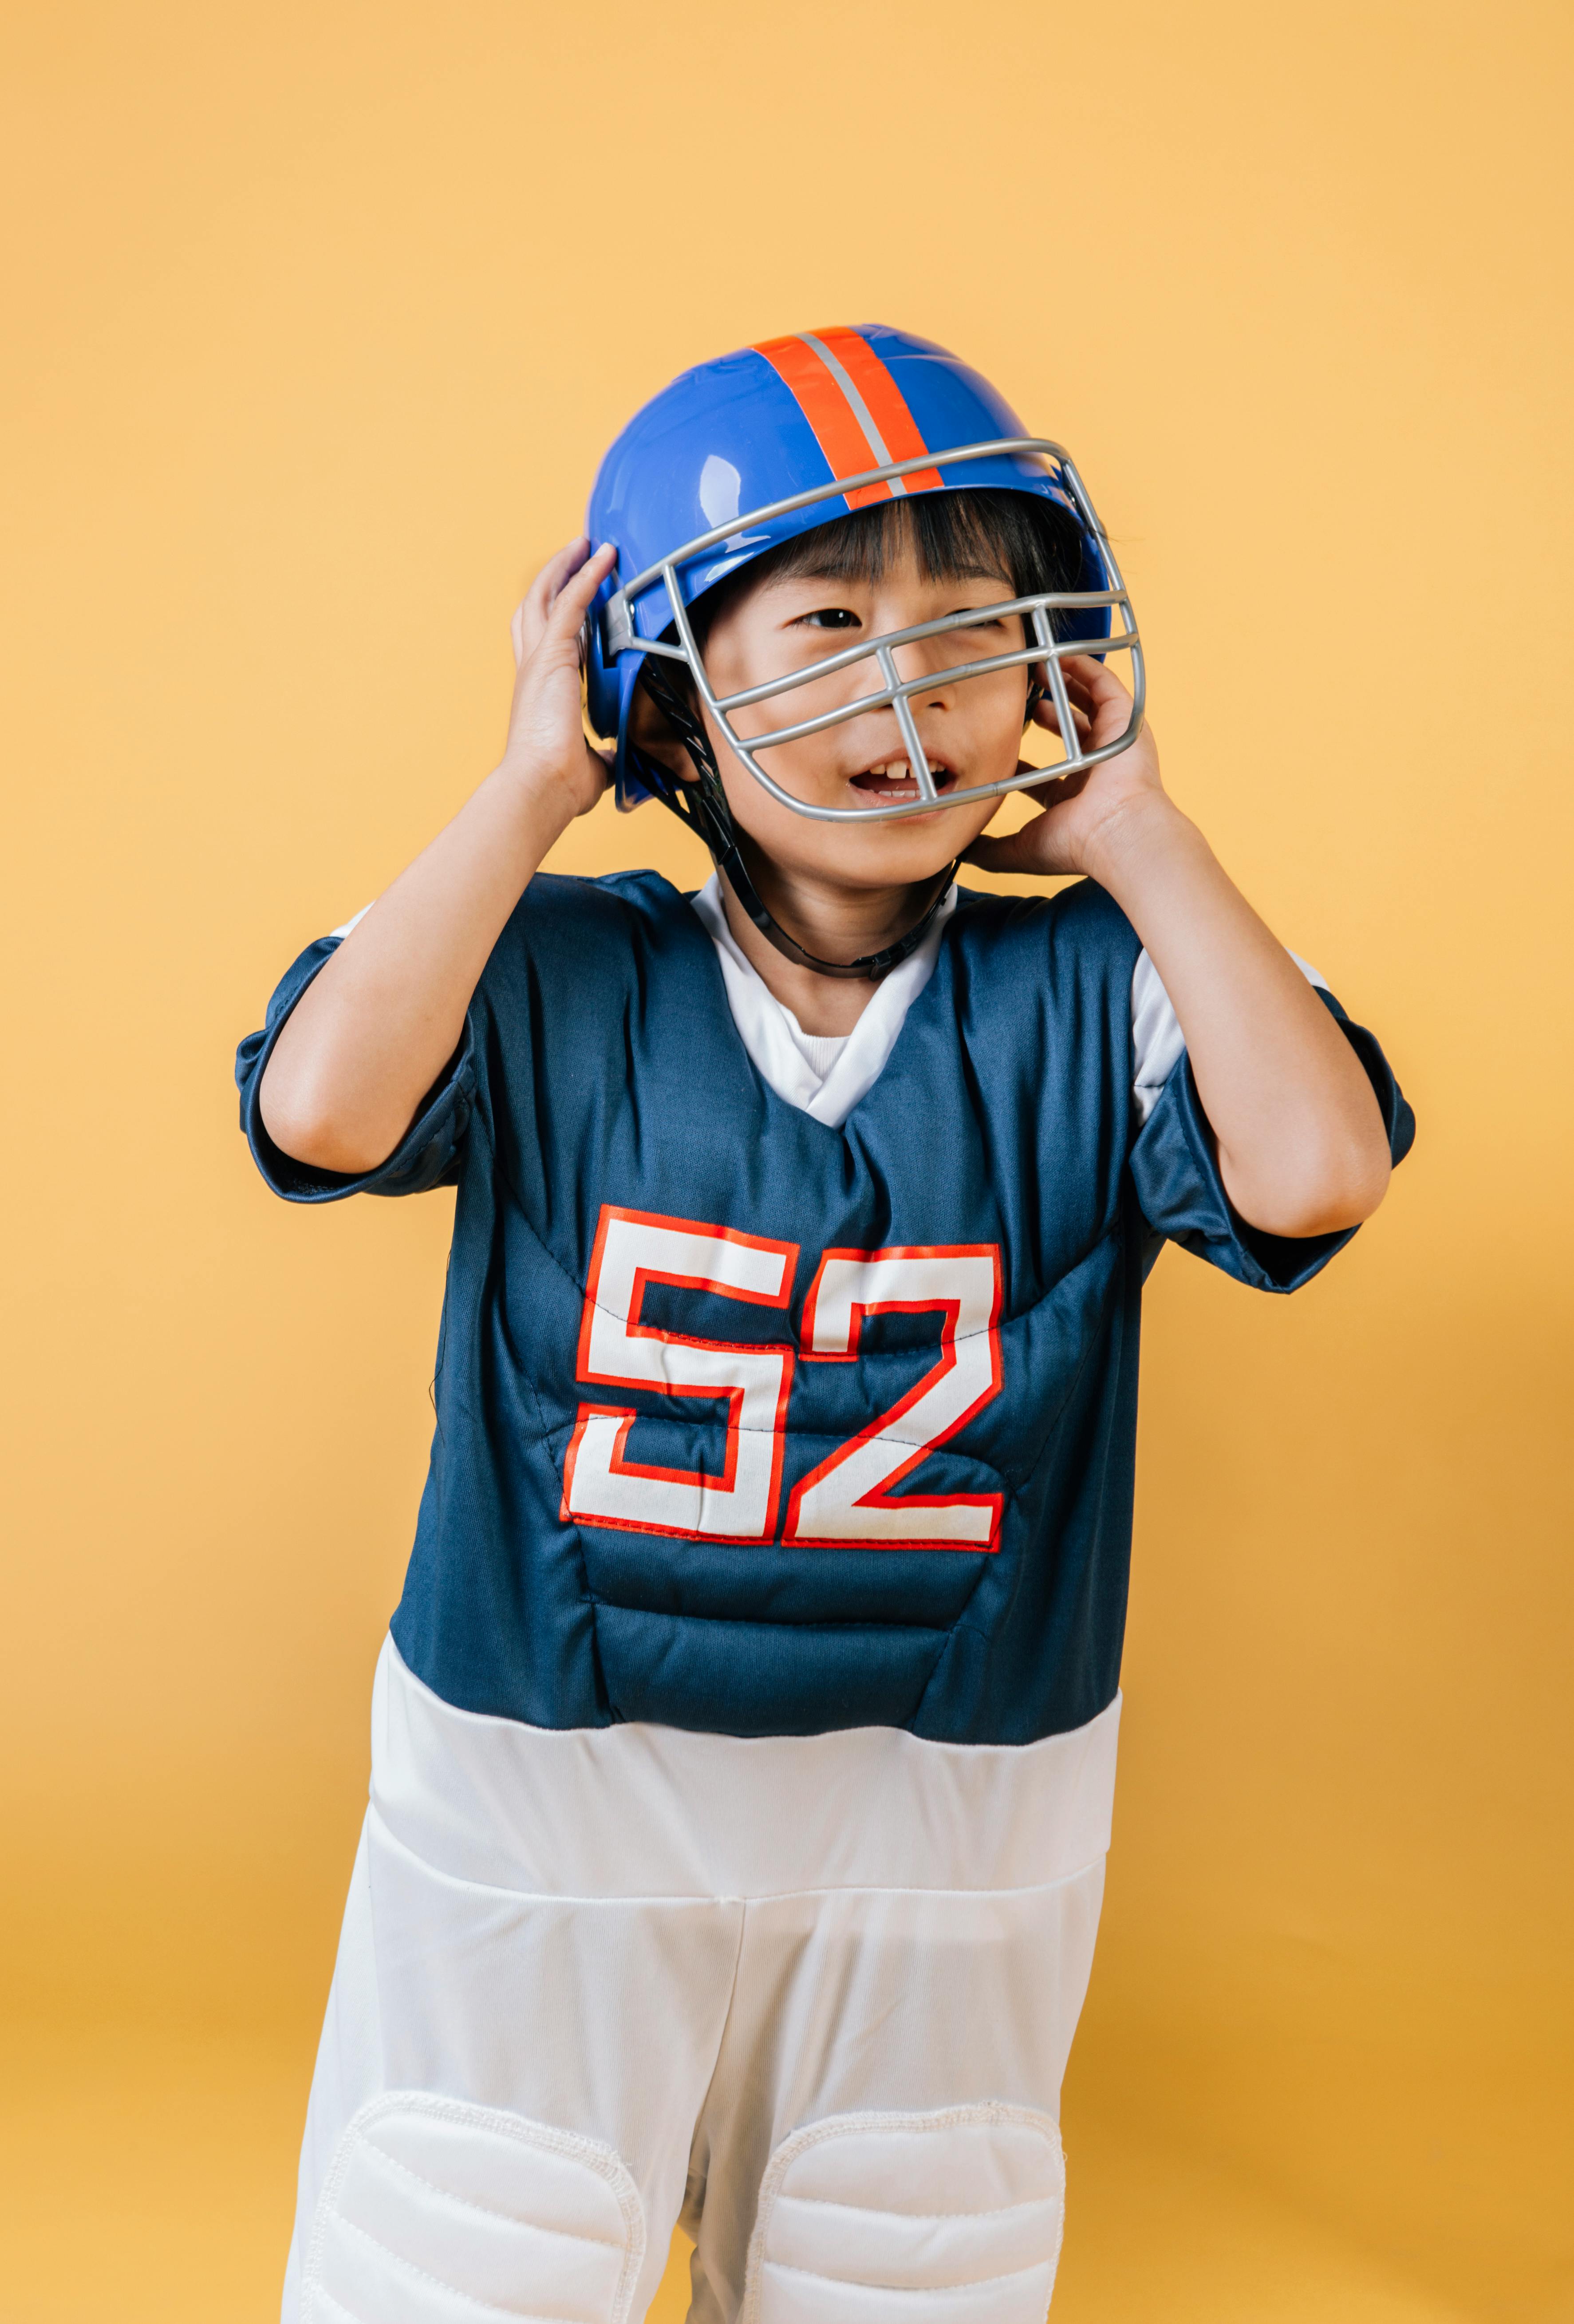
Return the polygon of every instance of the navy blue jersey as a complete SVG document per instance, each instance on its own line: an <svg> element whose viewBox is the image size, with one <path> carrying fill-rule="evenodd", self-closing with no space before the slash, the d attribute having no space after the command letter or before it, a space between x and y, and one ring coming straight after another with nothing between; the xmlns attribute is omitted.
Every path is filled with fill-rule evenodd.
<svg viewBox="0 0 1574 2324"><path fill-rule="evenodd" d="M736 1735L802 1734L879 1723L957 1743L1023 1743L1082 1724L1109 1703L1118 1685L1131 1533L1140 1285L1159 1238L1170 1237L1258 1288L1295 1289L1348 1237L1284 1240L1244 1227L1227 1204L1188 1064L1180 1064L1144 1126L1132 1105L1130 993L1139 940L1116 905L1092 882L1031 901L964 894L882 1073L838 1130L783 1102L759 1077L732 1021L713 945L685 898L657 874L589 881L538 876L510 918L473 999L459 1056L393 1156L364 1177L314 1172L271 1145L256 1102L272 1039L334 943L316 943L293 965L237 1061L244 1124L268 1183L296 1202L458 1186L436 1378L437 1431L394 1640L416 1675L456 1706L557 1729L639 1720ZM1412 1142L1413 1120L1376 1043L1325 995L1374 1082L1397 1160Z"/></svg>

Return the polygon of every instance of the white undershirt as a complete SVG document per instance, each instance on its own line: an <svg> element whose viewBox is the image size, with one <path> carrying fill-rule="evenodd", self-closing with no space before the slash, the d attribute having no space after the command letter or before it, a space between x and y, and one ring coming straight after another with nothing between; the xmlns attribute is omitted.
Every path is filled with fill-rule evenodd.
<svg viewBox="0 0 1574 2324"><path fill-rule="evenodd" d="M776 1094L828 1126L838 1129L875 1082L890 1056L908 1010L933 974L944 926L957 907L957 890L953 883L919 946L878 985L851 1034L818 1037L806 1034L794 1013L772 994L733 936L726 920L718 872L690 900L715 945L733 1020L754 1065ZM1145 1121L1184 1050L1184 1038L1165 989L1145 949L1138 956L1132 980L1133 1098L1139 1122ZM1321 976L1296 954L1291 955L1312 984L1324 986Z"/></svg>
<svg viewBox="0 0 1574 2324"><path fill-rule="evenodd" d="M806 1034L793 1011L776 998L738 945L726 922L719 875L715 872L691 901L717 950L731 1010L743 1043L762 1077L779 1097L833 1129L840 1126L873 1084L887 1063L910 1006L932 976L944 925L956 909L957 891L953 883L916 950L879 982L851 1034L818 1037Z"/></svg>

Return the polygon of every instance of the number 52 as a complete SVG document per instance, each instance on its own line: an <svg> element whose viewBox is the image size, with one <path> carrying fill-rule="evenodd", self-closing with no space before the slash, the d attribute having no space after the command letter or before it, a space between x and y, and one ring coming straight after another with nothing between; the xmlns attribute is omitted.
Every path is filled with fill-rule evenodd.
<svg viewBox="0 0 1574 2324"><path fill-rule="evenodd" d="M784 1310L791 1296L799 1247L699 1222L603 1205L591 1262L577 1350L576 1379L591 1384L727 1402L725 1460L720 1475L634 1462L624 1449L637 1414L619 1404L581 1404L565 1460L562 1516L594 1525L715 1541L757 1543L775 1537L795 1351L789 1345L725 1342L674 1333L641 1321L645 1289L656 1282ZM805 1304L803 1360L856 1362L864 1316L885 1312L938 1313L943 1320L937 1359L906 1394L817 1464L790 1493L782 1539L799 1545L995 1549L1002 1508L1000 1495L893 1493L892 1489L1000 1391L999 1247L990 1244L825 1250Z"/></svg>

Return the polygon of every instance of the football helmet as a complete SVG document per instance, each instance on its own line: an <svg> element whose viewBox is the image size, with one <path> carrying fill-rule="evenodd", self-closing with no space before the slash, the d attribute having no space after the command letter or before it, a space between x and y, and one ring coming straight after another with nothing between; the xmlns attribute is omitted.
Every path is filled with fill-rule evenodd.
<svg viewBox="0 0 1574 2324"><path fill-rule="evenodd" d="M634 416L605 456L593 488L586 526L594 547L615 544L619 559L591 609L585 642L586 708L592 727L616 743L615 779L620 807L655 794L697 829L755 920L785 952L809 960L770 923L749 883L704 725L662 671L667 661L686 665L699 699L750 777L784 807L813 819L868 823L930 811L941 800L908 698L934 684L934 670L899 675L897 651L976 620L977 608L863 640L741 692L717 696L690 615L698 600L769 549L851 512L902 495L983 488L1015 491L1054 504L1072 518L1082 553L1076 586L1005 599L990 613L1021 615L1029 643L946 669L952 682L1023 664L1057 710L1063 755L1044 779L1063 778L1126 749L1140 726L1146 687L1136 620L1105 531L1069 454L1054 440L1031 437L997 391L955 356L920 337L883 326L831 327L763 342L686 371ZM802 801L773 778L766 761L772 748L886 706L896 715L919 795L859 809ZM1067 653L1127 654L1134 707L1125 733L1094 752L1079 742L1060 666ZM631 739L633 690L649 667L651 690L688 747L699 780L682 784ZM794 720L790 697L800 687L861 664L868 666L833 708ZM1003 780L945 789L944 806L1005 795L1023 783L1017 773ZM809 963L830 973L879 974L922 936L922 926L875 964ZM735 714L784 697L784 717L763 732L740 733Z"/></svg>

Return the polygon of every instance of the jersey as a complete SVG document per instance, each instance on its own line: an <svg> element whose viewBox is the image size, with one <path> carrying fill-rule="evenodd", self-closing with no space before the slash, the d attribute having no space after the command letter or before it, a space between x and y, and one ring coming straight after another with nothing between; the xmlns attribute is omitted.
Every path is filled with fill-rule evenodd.
<svg viewBox="0 0 1574 2324"><path fill-rule="evenodd" d="M414 1674L456 1707L557 1729L639 1720L738 1736L812 1734L872 1724L955 1743L1024 1744L1082 1725L1112 1701L1118 1683L1130 1552L1141 1282L1165 1236L1258 1288L1287 1292L1312 1277L1348 1235L1284 1240L1247 1228L1229 1211L1188 1062L1181 1059L1143 1121L1132 1097L1131 990L1139 939L1111 899L1090 881L1036 900L962 894L888 1060L839 1128L785 1102L756 1070L731 1018L715 947L686 899L652 872L588 881L537 876L502 932L472 1001L459 1053L392 1157L359 1178L306 1169L271 1146L256 1099L272 1042L334 942L314 944L291 967L237 1061L244 1124L268 1182L292 1201L458 1188L436 1375L437 1433L393 1640ZM1369 1074L1398 1159L1414 1122L1376 1042L1323 993Z"/></svg>
<svg viewBox="0 0 1574 2324"><path fill-rule="evenodd" d="M715 944L730 1008L739 1032L760 1075L782 1098L838 1129L882 1070L910 1006L933 972L945 923L955 908L959 891L953 884L939 906L920 945L878 984L849 1035L811 1037L783 1001L769 991L728 927L720 873L688 899ZM1186 1045L1167 991L1146 950L1137 955L1131 985L1132 1090L1137 1125L1146 1118ZM1310 982L1326 990L1326 979L1293 951L1289 955ZM335 934L348 934L355 920Z"/></svg>

